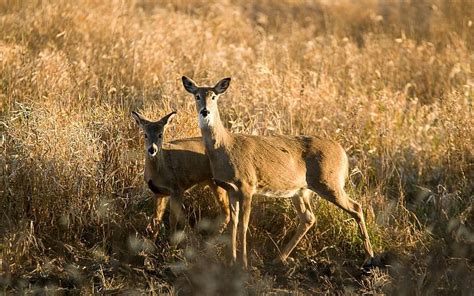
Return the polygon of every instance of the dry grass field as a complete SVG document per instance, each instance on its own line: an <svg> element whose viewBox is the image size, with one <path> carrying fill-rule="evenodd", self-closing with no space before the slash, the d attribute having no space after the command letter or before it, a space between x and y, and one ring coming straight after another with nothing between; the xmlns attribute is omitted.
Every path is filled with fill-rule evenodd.
<svg viewBox="0 0 474 296"><path fill-rule="evenodd" d="M242 0L213 2L201 0L108 0L0 0L0 293L93 294L97 293L206 295L317 294L473 295L474 287L474 118L473 114L474 2L470 0L379 1L375 0L347 1L266 0L253 2ZM379 267L367 276L359 270L365 257L355 221L325 200L315 201L316 224L297 247L288 266L270 264L296 228L297 218L289 199L255 198L249 236L251 270L244 272L228 264L226 235L218 237L208 227L220 211L208 189L196 189L186 195L184 238L178 247L170 246L167 217L155 243L146 227L153 217L154 199L143 179L143 136L130 115L135 109L155 120L175 109L179 115L164 137L168 140L200 135L192 97L184 90L180 79L182 74L209 85L228 75L233 81L219 102L226 126L235 133L320 135L340 141L350 157L350 177L346 187L351 196L362 203Z"/></svg>

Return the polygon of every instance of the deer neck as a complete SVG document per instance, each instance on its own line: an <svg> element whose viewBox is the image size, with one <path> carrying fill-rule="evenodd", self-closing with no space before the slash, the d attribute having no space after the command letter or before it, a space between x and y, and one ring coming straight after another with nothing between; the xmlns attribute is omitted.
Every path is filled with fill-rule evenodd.
<svg viewBox="0 0 474 296"><path fill-rule="evenodd" d="M160 150L155 157L151 157L147 154L146 153L145 164L145 170L146 178L149 179L158 179L158 180L162 179L162 175L165 167L165 160L164 158L162 149L160 149Z"/></svg>
<svg viewBox="0 0 474 296"><path fill-rule="evenodd" d="M232 139L232 135L224 126L222 122L218 110L213 116L212 124L208 125L208 124L201 126L201 131L205 144L206 149L209 150L217 149L224 146L229 145Z"/></svg>

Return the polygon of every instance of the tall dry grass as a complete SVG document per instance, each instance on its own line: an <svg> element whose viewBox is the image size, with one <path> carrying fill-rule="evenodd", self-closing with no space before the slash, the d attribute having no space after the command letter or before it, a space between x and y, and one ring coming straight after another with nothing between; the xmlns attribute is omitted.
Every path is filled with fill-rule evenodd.
<svg viewBox="0 0 474 296"><path fill-rule="evenodd" d="M0 0L0 119L1 143L0 230L1 269L0 284L6 292L45 291L95 293L111 291L186 294L231 294L297 291L302 294L319 293L469 294L473 289L473 120L472 109L473 87L474 9L472 1L336 1L268 0L251 3L243 0L211 3L199 0L173 1L51 1ZM185 202L190 228L181 249L168 246L165 225L158 243L150 242L146 227L153 213L153 199L142 179L142 137L130 117L130 111L139 109L156 119L173 109L178 110L177 123L166 133L167 140L199 135L192 99L184 92L179 78L184 74L209 85L225 75L234 78L231 87L219 104L224 119L231 131L256 134L298 134L321 135L338 140L347 150L352 164L348 192L364 206L374 247L383 268L366 277L357 270L363 257L355 223L341 211L323 201L314 205L318 223L306 236L293 255L295 261L289 268L269 265L298 223L288 200L256 199L251 222L250 237L252 270L247 274L225 265L225 239L197 231L206 227L206 218L215 217L218 210L205 188L191 192Z"/></svg>

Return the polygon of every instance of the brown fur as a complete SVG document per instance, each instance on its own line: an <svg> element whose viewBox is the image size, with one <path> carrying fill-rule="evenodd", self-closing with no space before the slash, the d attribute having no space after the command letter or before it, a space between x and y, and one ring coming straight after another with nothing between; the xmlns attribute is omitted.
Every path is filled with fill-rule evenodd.
<svg viewBox="0 0 474 296"><path fill-rule="evenodd" d="M348 169L347 155L342 147L336 142L317 137L295 136L255 136L231 133L225 129L220 119L217 103L219 95L225 91L229 85L231 78L223 79L215 87L199 87L189 78L183 77L183 84L187 91L195 95L196 104L202 135L205 143L206 153L209 158L214 179L219 182L228 185L223 187L227 189L230 197L232 234L231 238L232 258L236 261L237 227L239 225L242 244L241 259L243 266L247 267L246 235L248 226L252 198L255 194L291 197L300 220L296 233L280 254L280 260L285 261L298 242L315 222L310 203L311 191L315 192L351 214L357 222L364 240L364 246L368 257L372 258L373 254L361 207L357 202L349 198L343 189Z"/></svg>
<svg viewBox="0 0 474 296"><path fill-rule="evenodd" d="M221 233L228 223L230 217L227 194L224 189L220 188L213 182L211 170L208 158L205 154L205 150L202 139L198 137L194 138L175 140L168 143L163 142L163 135L167 123L169 123L174 113L168 115L157 122L151 122L138 113L132 113L133 116L144 132L147 135L145 143L145 164L144 177L151 190L157 194L157 200L155 218L155 223L160 223L169 198L171 200L170 205L171 209L170 222L173 234L176 230L178 222L182 219L183 215L181 210L182 206L182 199L184 192L199 184L210 186L223 212L223 216L221 221L219 230ZM150 156L148 150L154 143L158 149L155 156ZM155 230L155 238L158 232Z"/></svg>

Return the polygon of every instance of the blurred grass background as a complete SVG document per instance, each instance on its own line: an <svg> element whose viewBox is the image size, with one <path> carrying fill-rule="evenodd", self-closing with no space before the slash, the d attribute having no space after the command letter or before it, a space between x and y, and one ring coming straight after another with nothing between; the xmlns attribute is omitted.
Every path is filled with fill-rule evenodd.
<svg viewBox="0 0 474 296"><path fill-rule="evenodd" d="M4 292L46 291L92 293L116 292L131 293L212 294L311 293L460 294L468 295L473 289L473 146L473 94L474 2L467 0L384 1L380 0L342 1L267 0L251 2L242 0L213 2L198 0L155 1L33 0L0 0L0 171L1 175L0 196L0 284ZM374 249L386 266L365 277L357 269L364 259L355 221L325 201L315 204L317 223L293 253L295 261L291 267L275 267L269 264L296 228L296 216L288 200L263 198L254 201L249 240L253 268L248 275L225 265L225 239L195 231L206 219L218 216L218 209L208 191L200 188L187 195L188 234L181 249L168 246L166 224L156 245L145 230L153 215L153 198L143 181L142 136L130 116L131 110L142 110L148 117L158 119L171 110L178 110L177 120L166 136L167 140L199 135L192 98L184 91L179 77L186 75L201 83L212 84L226 75L233 78L229 91L221 98L220 109L224 120L232 131L255 134L296 134L321 135L338 140L347 150L351 163L351 177L346 189L363 204Z"/></svg>

